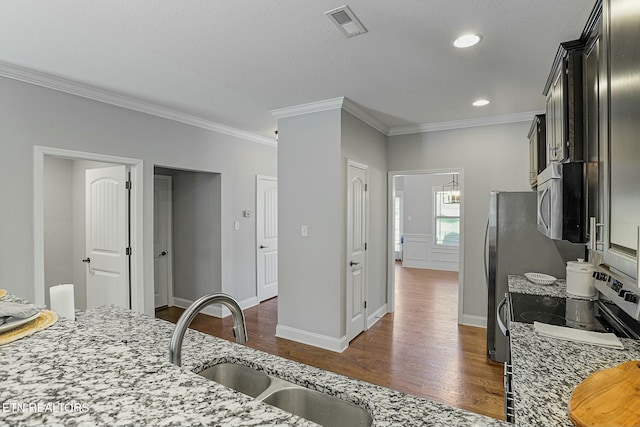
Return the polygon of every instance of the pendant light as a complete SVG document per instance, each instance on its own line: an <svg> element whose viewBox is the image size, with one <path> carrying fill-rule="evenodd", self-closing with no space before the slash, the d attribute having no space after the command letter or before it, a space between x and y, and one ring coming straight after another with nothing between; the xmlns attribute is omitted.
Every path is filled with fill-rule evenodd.
<svg viewBox="0 0 640 427"><path fill-rule="evenodd" d="M443 203L448 204L455 204L460 203L460 196L461 196L459 188L458 178L458 174L452 174L452 181L442 186L443 196Z"/></svg>

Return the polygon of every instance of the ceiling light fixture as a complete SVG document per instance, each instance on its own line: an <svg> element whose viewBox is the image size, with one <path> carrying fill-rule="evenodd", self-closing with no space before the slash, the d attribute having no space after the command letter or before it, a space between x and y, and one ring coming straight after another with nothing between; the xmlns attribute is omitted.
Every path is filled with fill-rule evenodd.
<svg viewBox="0 0 640 427"><path fill-rule="evenodd" d="M472 105L477 107L484 106L488 105L490 102L489 100L485 99L480 99L473 102Z"/></svg>
<svg viewBox="0 0 640 427"><path fill-rule="evenodd" d="M453 43L455 47L460 48L465 48L473 46L480 42L481 36L474 34L466 34L457 38Z"/></svg>
<svg viewBox="0 0 640 427"><path fill-rule="evenodd" d="M454 173L452 176L452 181L442 186L443 198L443 204L456 204L460 203L461 196L458 179L458 174Z"/></svg>
<svg viewBox="0 0 640 427"><path fill-rule="evenodd" d="M351 37L368 32L367 30L347 5L340 7L324 13L347 37Z"/></svg>

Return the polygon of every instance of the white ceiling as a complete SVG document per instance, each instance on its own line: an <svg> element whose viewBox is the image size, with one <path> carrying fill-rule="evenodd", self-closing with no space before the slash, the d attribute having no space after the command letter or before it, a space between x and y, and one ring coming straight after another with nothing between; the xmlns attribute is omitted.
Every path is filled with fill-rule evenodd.
<svg viewBox="0 0 640 427"><path fill-rule="evenodd" d="M559 43L578 38L596 0L351 0L347 3L369 31L363 35L347 39L323 13L343 5L345 0L93 0L4 0L0 2L0 61L71 80L270 138L277 124L270 110L345 96L390 128L544 110L543 88ZM477 32L484 38L476 47L462 50L452 47L452 40L464 32ZM487 107L472 107L470 103L481 96L492 101Z"/></svg>

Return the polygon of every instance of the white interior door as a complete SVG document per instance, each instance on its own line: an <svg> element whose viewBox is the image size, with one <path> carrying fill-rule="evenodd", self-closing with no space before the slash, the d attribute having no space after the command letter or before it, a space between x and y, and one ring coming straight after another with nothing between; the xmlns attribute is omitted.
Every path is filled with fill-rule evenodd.
<svg viewBox="0 0 640 427"><path fill-rule="evenodd" d="M172 207L171 176L166 176L156 175L154 178L154 284L155 308L171 305L172 271L171 231L172 223L172 219L171 215Z"/></svg>
<svg viewBox="0 0 640 427"><path fill-rule="evenodd" d="M367 199L367 167L349 160L347 175L347 256L346 262L347 268L347 299L346 303L347 337L349 341L366 329L366 303L365 299L366 291L366 224L368 204Z"/></svg>
<svg viewBox="0 0 640 427"><path fill-rule="evenodd" d="M278 295L278 238L277 215L277 178L258 176L257 179L256 205L257 263L256 269L257 273L257 295L260 302Z"/></svg>
<svg viewBox="0 0 640 427"><path fill-rule="evenodd" d="M106 168L86 170L86 248L87 258L83 261L87 263L87 308L113 304L130 309L130 295L128 271L129 267L126 252L128 244L128 190L126 189L127 171L125 165Z"/></svg>

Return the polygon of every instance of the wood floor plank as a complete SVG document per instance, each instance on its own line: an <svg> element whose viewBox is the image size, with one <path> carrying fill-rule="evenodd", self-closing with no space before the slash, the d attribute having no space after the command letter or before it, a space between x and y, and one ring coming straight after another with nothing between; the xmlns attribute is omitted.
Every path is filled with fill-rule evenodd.
<svg viewBox="0 0 640 427"><path fill-rule="evenodd" d="M306 364L418 396L424 397L503 420L503 367L486 359L486 329L457 324L457 306L458 278L457 273L432 270L403 268L396 264L396 300L395 312L384 316L368 330L357 336L342 354L275 337L277 318L277 297L245 310L249 339L247 346ZM233 341L231 317L221 319L199 314L191 324L191 328ZM175 306L156 310L156 316L176 323L183 310Z"/></svg>

